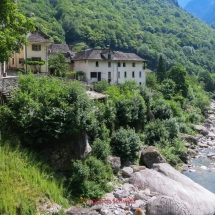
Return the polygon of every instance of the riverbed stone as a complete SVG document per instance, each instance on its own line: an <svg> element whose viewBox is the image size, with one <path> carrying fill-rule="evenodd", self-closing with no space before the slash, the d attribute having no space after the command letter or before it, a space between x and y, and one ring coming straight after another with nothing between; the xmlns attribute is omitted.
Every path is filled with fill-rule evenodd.
<svg viewBox="0 0 215 215"><path fill-rule="evenodd" d="M166 163L166 161L163 157L158 151L155 147L151 146L150 145L147 149L142 151L141 154L140 160L141 164L144 164L142 165L149 167L147 168L151 168L152 167L154 163Z"/></svg>
<svg viewBox="0 0 215 215"><path fill-rule="evenodd" d="M133 169L130 167L124 167L122 170L122 175L125 177L130 177L133 172Z"/></svg>
<svg viewBox="0 0 215 215"><path fill-rule="evenodd" d="M111 167L114 173L117 174L119 172L121 165L121 161L120 157L110 156L109 155L108 159L107 159L110 164Z"/></svg>
<svg viewBox="0 0 215 215"><path fill-rule="evenodd" d="M144 166L133 165L129 166L133 169L133 172L139 172L140 170L144 170L147 168Z"/></svg>

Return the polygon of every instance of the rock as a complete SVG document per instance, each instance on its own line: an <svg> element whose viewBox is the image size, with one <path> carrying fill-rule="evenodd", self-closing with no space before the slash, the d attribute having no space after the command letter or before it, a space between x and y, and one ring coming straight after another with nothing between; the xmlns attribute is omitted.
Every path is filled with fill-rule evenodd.
<svg viewBox="0 0 215 215"><path fill-rule="evenodd" d="M155 147L149 146L147 149L142 151L141 154L140 161L141 163L149 168L151 168L152 167L154 163L166 163L166 161L163 157L158 151Z"/></svg>
<svg viewBox="0 0 215 215"><path fill-rule="evenodd" d="M196 170L194 169L189 169L189 172L196 172Z"/></svg>
<svg viewBox="0 0 215 215"><path fill-rule="evenodd" d="M199 167L203 170L207 170L208 168L205 166L204 166Z"/></svg>
<svg viewBox="0 0 215 215"><path fill-rule="evenodd" d="M142 208L147 204L142 200L137 200L133 203L132 204L132 209L134 210L138 208Z"/></svg>
<svg viewBox="0 0 215 215"><path fill-rule="evenodd" d="M208 145L203 143L198 143L198 146L202 148L208 148Z"/></svg>
<svg viewBox="0 0 215 215"><path fill-rule="evenodd" d="M158 195L153 197L153 201L149 203L147 207L148 211L147 215L155 215L178 214L176 215L187 214L193 215L202 214L209 214L213 215L215 212L215 195L190 179L176 170L167 163L160 163L153 165L152 169L147 169L143 171L133 173L130 179L130 183L139 188L144 190L146 188L150 189L150 191L159 193L161 196L165 196L165 198L160 198L160 200ZM176 206L179 206L178 213L175 210L174 213L163 211L160 209L171 207L171 202L176 205L172 208L177 208ZM181 212L179 209L185 209Z"/></svg>
<svg viewBox="0 0 215 215"><path fill-rule="evenodd" d="M134 199L137 200L148 200L149 199L149 195L148 197L145 192L141 190L141 191L138 192L134 194Z"/></svg>
<svg viewBox="0 0 215 215"><path fill-rule="evenodd" d="M197 136L197 137L190 135L186 134L182 134L181 132L181 135L187 142L192 143L196 145L197 145L197 144L199 140L202 136Z"/></svg>
<svg viewBox="0 0 215 215"><path fill-rule="evenodd" d="M113 215L108 209L104 208L102 208L100 212L101 215ZM86 213L86 215L87 215L87 214Z"/></svg>
<svg viewBox="0 0 215 215"><path fill-rule="evenodd" d="M147 215L165 215L169 214L174 215L191 215L192 213L187 209L185 205L182 204L178 201L171 197L163 196L161 196L159 197L148 201L150 202L147 204L146 211Z"/></svg>
<svg viewBox="0 0 215 215"><path fill-rule="evenodd" d="M215 139L215 134L213 132L209 132L209 134L207 136L211 138L212 140Z"/></svg>
<svg viewBox="0 0 215 215"><path fill-rule="evenodd" d="M121 162L120 157L109 156L108 159L107 159L110 164L111 167L114 173L117 174L119 171L121 166Z"/></svg>
<svg viewBox="0 0 215 215"><path fill-rule="evenodd" d="M201 134L204 136L207 136L209 133L209 131L207 130L208 129L201 125L194 125L195 129Z"/></svg>
<svg viewBox="0 0 215 215"><path fill-rule="evenodd" d="M45 213L58 213L61 209L62 207L59 205L55 203L53 203L48 200L49 201L43 202L45 203L40 203L38 207L39 211Z"/></svg>
<svg viewBox="0 0 215 215"><path fill-rule="evenodd" d="M99 213L93 210L91 210L89 209L76 206L73 207L66 210L65 211L66 214L71 215L86 215L84 214L89 215L99 215Z"/></svg>
<svg viewBox="0 0 215 215"><path fill-rule="evenodd" d="M120 197L120 199L123 198L127 198L130 194L131 193L127 190L119 190L113 193L113 195L116 196L114 197L119 199Z"/></svg>
<svg viewBox="0 0 215 215"><path fill-rule="evenodd" d="M138 189L134 187L134 185L128 183L124 183L126 184L123 184L122 189L125 190L132 192L134 192Z"/></svg>
<svg viewBox="0 0 215 215"><path fill-rule="evenodd" d="M215 153L211 153L211 152L206 156L209 157L215 156Z"/></svg>
<svg viewBox="0 0 215 215"><path fill-rule="evenodd" d="M133 169L130 167L124 167L122 170L122 175L125 177L130 177L133 172Z"/></svg>
<svg viewBox="0 0 215 215"><path fill-rule="evenodd" d="M207 145L211 146L215 146L215 142L209 141L208 140Z"/></svg>
<svg viewBox="0 0 215 215"><path fill-rule="evenodd" d="M139 172L140 170L144 170L147 168L144 166L133 165L129 166L133 169L133 172Z"/></svg>
<svg viewBox="0 0 215 215"><path fill-rule="evenodd" d="M190 143L186 142L184 144L186 148L188 148L192 145Z"/></svg>
<svg viewBox="0 0 215 215"><path fill-rule="evenodd" d="M80 159L84 160L91 151L92 150L90 146L88 141L88 137L86 133L82 133L82 134L78 136L75 142L74 147L75 153L77 158Z"/></svg>
<svg viewBox="0 0 215 215"><path fill-rule="evenodd" d="M192 149L188 149L188 152L191 157L193 157L197 156L198 153Z"/></svg>

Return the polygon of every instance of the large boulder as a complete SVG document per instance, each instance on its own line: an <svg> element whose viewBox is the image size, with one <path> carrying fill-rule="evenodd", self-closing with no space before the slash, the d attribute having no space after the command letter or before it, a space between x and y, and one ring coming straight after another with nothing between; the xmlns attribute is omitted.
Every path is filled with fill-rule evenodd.
<svg viewBox="0 0 215 215"><path fill-rule="evenodd" d="M155 147L151 146L150 146L145 150L144 150L141 152L140 163L149 168L151 168L152 167L154 163L166 163L165 159L163 157L158 151Z"/></svg>
<svg viewBox="0 0 215 215"><path fill-rule="evenodd" d="M111 167L114 173L117 174L119 171L121 166L121 162L120 157L109 156L108 159L107 159L110 164Z"/></svg>
<svg viewBox="0 0 215 215"><path fill-rule="evenodd" d="M187 142L192 143L196 145L198 144L198 141L203 137L201 136L197 136L197 137L190 135L186 134L182 134L181 132L181 137L184 138Z"/></svg>
<svg viewBox="0 0 215 215"><path fill-rule="evenodd" d="M200 215L215 215L215 195L176 170L167 163L161 163L159 164L154 164L152 169L148 169L133 173L130 178L130 183L142 190L146 188L150 188L150 191L158 193L165 198L156 199L160 197L158 196L154 198L153 202L149 202L147 208L151 208L147 215L153 215L157 214L161 215L168 214L177 215L181 214ZM180 212L180 208L183 208L183 211L179 213L176 211L179 210Z"/></svg>

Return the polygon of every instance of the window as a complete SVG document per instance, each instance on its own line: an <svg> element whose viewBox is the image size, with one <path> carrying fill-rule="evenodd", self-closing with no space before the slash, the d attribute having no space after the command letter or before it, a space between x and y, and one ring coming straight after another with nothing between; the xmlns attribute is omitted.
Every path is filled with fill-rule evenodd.
<svg viewBox="0 0 215 215"><path fill-rule="evenodd" d="M36 44L32 44L32 50L35 51L41 51L41 45Z"/></svg>
<svg viewBox="0 0 215 215"><path fill-rule="evenodd" d="M111 54L108 54L108 59L111 59Z"/></svg>
<svg viewBox="0 0 215 215"><path fill-rule="evenodd" d="M124 77L127 78L127 72L124 72Z"/></svg>
<svg viewBox="0 0 215 215"><path fill-rule="evenodd" d="M108 79L111 79L111 72L108 72Z"/></svg>
<svg viewBox="0 0 215 215"><path fill-rule="evenodd" d="M23 64L24 63L24 59L23 58L19 58L19 64Z"/></svg>
<svg viewBox="0 0 215 215"><path fill-rule="evenodd" d="M143 83L139 82L139 86L140 85Z"/></svg>
<svg viewBox="0 0 215 215"><path fill-rule="evenodd" d="M132 65L132 67L135 67L135 62L133 62Z"/></svg>
<svg viewBox="0 0 215 215"><path fill-rule="evenodd" d="M132 78L135 78L135 72L133 70L132 74Z"/></svg>
<svg viewBox="0 0 215 215"><path fill-rule="evenodd" d="M12 63L14 66L14 58L12 58Z"/></svg>
<svg viewBox="0 0 215 215"><path fill-rule="evenodd" d="M123 67L126 67L126 63L124 61L123 63Z"/></svg>
<svg viewBox="0 0 215 215"><path fill-rule="evenodd" d="M118 78L120 78L120 72L118 72Z"/></svg>
<svg viewBox="0 0 215 215"><path fill-rule="evenodd" d="M108 67L111 67L111 62L108 62Z"/></svg>
<svg viewBox="0 0 215 215"><path fill-rule="evenodd" d="M41 58L39 57L32 57L32 61L41 61Z"/></svg>
<svg viewBox="0 0 215 215"><path fill-rule="evenodd" d="M143 77L142 76L141 70L139 73L139 78Z"/></svg>
<svg viewBox="0 0 215 215"><path fill-rule="evenodd" d="M97 78L97 72L91 72L91 78Z"/></svg>
<svg viewBox="0 0 215 215"><path fill-rule="evenodd" d="M99 67L99 63L100 62L96 61L96 67Z"/></svg>
<svg viewBox="0 0 215 215"><path fill-rule="evenodd" d="M121 63L119 61L118 63L118 67L121 67Z"/></svg>

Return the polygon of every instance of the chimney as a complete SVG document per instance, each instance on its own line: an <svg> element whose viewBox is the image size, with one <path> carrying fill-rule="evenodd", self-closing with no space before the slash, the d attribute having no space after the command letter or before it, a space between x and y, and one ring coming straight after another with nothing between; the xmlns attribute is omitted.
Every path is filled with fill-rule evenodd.
<svg viewBox="0 0 215 215"><path fill-rule="evenodd" d="M106 49L110 49L110 45L106 45Z"/></svg>
<svg viewBox="0 0 215 215"><path fill-rule="evenodd" d="M70 50L72 51L73 45L68 45Z"/></svg>

